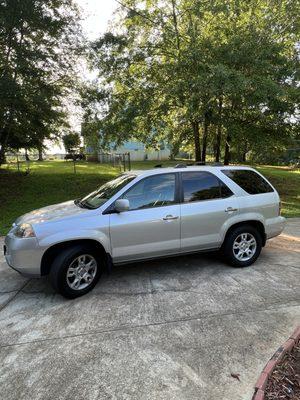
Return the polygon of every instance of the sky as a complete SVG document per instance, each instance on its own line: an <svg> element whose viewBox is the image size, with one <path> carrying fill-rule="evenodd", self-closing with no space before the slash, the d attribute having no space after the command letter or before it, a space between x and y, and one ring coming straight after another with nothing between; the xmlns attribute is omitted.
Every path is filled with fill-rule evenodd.
<svg viewBox="0 0 300 400"><path fill-rule="evenodd" d="M119 4L114 0L75 0L82 9L83 13L84 19L82 23L83 28L88 38L92 40L96 38L107 29L109 21L112 16L114 11Z"/></svg>
<svg viewBox="0 0 300 400"><path fill-rule="evenodd" d="M118 5L118 3L114 0L74 0L81 8L83 17L82 24L83 30L86 36L90 40L94 40L106 31L109 26L109 22L112 18L114 12ZM50 153L57 153L64 152L64 148L60 143L59 145L52 143L46 143ZM76 130L80 130L80 124L71 115L71 123L76 126ZM76 114L76 110L74 110L74 114Z"/></svg>

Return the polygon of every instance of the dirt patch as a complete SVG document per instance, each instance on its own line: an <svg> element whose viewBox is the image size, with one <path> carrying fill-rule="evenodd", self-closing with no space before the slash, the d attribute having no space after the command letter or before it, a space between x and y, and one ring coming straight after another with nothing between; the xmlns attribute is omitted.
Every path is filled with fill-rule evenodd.
<svg viewBox="0 0 300 400"><path fill-rule="evenodd" d="M269 379L267 386L265 390L265 400L300 400L300 344L297 345L299 346L295 346L291 353L287 353L284 357L282 361L277 365Z"/></svg>

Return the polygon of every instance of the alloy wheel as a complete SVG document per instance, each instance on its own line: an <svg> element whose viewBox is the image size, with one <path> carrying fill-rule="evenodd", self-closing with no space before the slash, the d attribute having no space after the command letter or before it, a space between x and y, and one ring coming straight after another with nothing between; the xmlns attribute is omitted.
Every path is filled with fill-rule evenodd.
<svg viewBox="0 0 300 400"><path fill-rule="evenodd" d="M234 241L233 244L233 253L236 259L240 261L249 261L255 254L257 247L257 243L255 237L250 233L243 233L239 235L238 235Z"/></svg>
<svg viewBox="0 0 300 400"><path fill-rule="evenodd" d="M82 254L74 259L67 269L66 279L69 287L74 290L81 290L87 288L94 280L97 273L97 263L95 259L92 255L88 254Z"/></svg>

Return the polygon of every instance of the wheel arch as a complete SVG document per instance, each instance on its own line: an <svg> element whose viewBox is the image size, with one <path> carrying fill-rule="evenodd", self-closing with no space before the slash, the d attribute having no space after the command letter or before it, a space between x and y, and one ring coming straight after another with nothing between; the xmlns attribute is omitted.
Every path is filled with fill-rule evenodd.
<svg viewBox="0 0 300 400"><path fill-rule="evenodd" d="M44 253L41 260L41 277L49 274L52 264L59 251L66 249L78 244L85 245L96 250L99 255L99 257L103 256L107 268L109 264L110 256L106 251L103 245L98 241L94 239L73 239L75 240L70 240L54 244L47 249Z"/></svg>
<svg viewBox="0 0 300 400"><path fill-rule="evenodd" d="M262 240L262 246L265 246L266 242L266 238L265 227L263 223L261 221L257 220L243 220L245 221L240 221L235 223L228 228L224 236L223 242L222 245L225 243L226 239L231 232L238 227L245 225L249 225L257 229L261 236Z"/></svg>

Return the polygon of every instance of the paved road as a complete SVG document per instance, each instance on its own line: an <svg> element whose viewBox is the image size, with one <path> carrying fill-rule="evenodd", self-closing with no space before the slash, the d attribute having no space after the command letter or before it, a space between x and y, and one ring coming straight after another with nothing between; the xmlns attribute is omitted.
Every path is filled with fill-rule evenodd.
<svg viewBox="0 0 300 400"><path fill-rule="evenodd" d="M48 400L53 399L92 400L96 399L179 400L250 400L256 379L267 360L300 321L300 219L292 219L283 235L269 242L258 262L248 269L234 269L225 265L213 255L195 255L129 265L116 268L111 276L104 277L91 294L69 302L53 292L47 280L26 280L7 267L1 255L0 263L0 397L4 400ZM240 374L240 382L231 377L231 373Z"/></svg>

